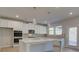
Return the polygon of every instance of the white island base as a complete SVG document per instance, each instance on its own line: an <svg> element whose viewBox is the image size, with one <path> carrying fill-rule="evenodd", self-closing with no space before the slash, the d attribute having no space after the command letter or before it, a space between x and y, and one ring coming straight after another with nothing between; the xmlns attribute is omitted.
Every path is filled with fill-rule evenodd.
<svg viewBox="0 0 79 59"><path fill-rule="evenodd" d="M24 39L25 40L20 40L19 44L19 48L20 52L51 52L49 51L53 52L53 47L54 49L53 44L54 41L58 41L60 44L61 52L64 46L64 39L57 39L43 38L26 38L26 40Z"/></svg>

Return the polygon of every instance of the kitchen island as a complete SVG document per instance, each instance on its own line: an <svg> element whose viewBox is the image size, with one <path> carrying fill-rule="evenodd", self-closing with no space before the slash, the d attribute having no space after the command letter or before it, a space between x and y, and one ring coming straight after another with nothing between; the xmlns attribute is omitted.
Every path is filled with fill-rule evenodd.
<svg viewBox="0 0 79 59"><path fill-rule="evenodd" d="M49 52L49 51L53 52L53 51L54 46L53 48L53 42L58 41L60 43L60 47L61 51L63 50L64 46L64 39L62 37L62 39L48 38L43 37L40 37L36 38L24 38L24 39L19 41L19 51L22 52Z"/></svg>

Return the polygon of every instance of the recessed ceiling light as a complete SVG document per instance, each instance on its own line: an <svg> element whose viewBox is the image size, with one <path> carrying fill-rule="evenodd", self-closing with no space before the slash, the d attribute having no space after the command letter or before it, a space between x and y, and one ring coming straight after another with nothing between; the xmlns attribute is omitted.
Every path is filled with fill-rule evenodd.
<svg viewBox="0 0 79 59"><path fill-rule="evenodd" d="M19 16L20 15L16 15L17 19Z"/></svg>
<svg viewBox="0 0 79 59"><path fill-rule="evenodd" d="M72 12L70 12L69 15L72 15Z"/></svg>

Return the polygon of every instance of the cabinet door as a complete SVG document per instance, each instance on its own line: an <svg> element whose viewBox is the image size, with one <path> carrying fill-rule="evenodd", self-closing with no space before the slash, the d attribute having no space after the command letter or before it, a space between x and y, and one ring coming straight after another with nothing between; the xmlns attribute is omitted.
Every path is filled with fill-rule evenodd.
<svg viewBox="0 0 79 59"><path fill-rule="evenodd" d="M38 28L39 26L39 34L46 34L47 30L46 32L46 27L44 26L39 25Z"/></svg>
<svg viewBox="0 0 79 59"><path fill-rule="evenodd" d="M8 28L13 28L13 21L9 20L8 21Z"/></svg>
<svg viewBox="0 0 79 59"><path fill-rule="evenodd" d="M39 33L42 34L43 34L43 27L41 26L39 26Z"/></svg>
<svg viewBox="0 0 79 59"><path fill-rule="evenodd" d="M35 25L35 34L39 34L39 26L37 25Z"/></svg>
<svg viewBox="0 0 79 59"><path fill-rule="evenodd" d="M41 26L39 25L38 31L39 29L38 33L41 34Z"/></svg>
<svg viewBox="0 0 79 59"><path fill-rule="evenodd" d="M31 23L29 23L28 26L29 26L28 29L31 30L29 29L35 30L35 25Z"/></svg>
<svg viewBox="0 0 79 59"><path fill-rule="evenodd" d="M47 34L47 30L46 26L43 26L43 34Z"/></svg>
<svg viewBox="0 0 79 59"><path fill-rule="evenodd" d="M12 21L9 25L11 25L11 27L15 30L22 30L22 27L23 23L21 22L16 21Z"/></svg>
<svg viewBox="0 0 79 59"><path fill-rule="evenodd" d="M35 28L35 33L40 34L46 34L46 27L40 25L36 25Z"/></svg>
<svg viewBox="0 0 79 59"><path fill-rule="evenodd" d="M23 22L23 26L22 29L23 33L28 33L28 26L29 28L28 24L24 23Z"/></svg>

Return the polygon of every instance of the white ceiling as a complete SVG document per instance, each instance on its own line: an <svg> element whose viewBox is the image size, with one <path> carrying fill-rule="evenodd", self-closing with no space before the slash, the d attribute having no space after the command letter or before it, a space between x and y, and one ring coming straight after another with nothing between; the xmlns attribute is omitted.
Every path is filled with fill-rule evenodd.
<svg viewBox="0 0 79 59"><path fill-rule="evenodd" d="M21 19L25 21L32 21L33 18L35 18L38 23L52 23L58 21L63 20L67 18L72 17L79 15L79 8L77 7L39 7L35 8L31 7L0 7L0 14L1 16L5 16L9 17L16 18L16 15L19 15L19 18L17 19ZM69 15L70 12L72 12L72 15Z"/></svg>

